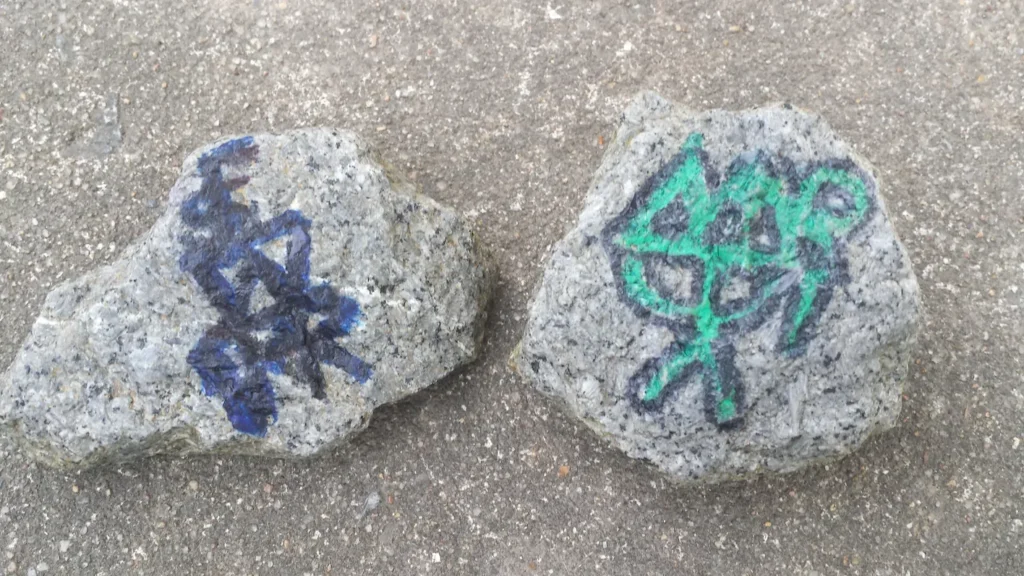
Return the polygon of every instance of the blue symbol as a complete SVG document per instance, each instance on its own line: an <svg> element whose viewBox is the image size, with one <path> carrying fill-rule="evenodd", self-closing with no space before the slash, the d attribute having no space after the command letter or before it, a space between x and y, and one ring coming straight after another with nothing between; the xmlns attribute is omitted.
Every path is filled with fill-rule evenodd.
<svg viewBox="0 0 1024 576"><path fill-rule="evenodd" d="M191 275L220 314L219 322L208 329L186 358L202 379L204 394L219 396L234 429L256 436L265 436L269 420L277 421L275 394L269 375L285 374L309 384L314 398L326 400L325 381L320 364L325 363L345 371L362 385L372 376L371 366L338 344L337 339L348 335L360 318L360 307L354 299L343 296L326 283L310 286L311 221L293 209L267 220L259 219L257 202L246 204L232 200L232 194L249 182L247 176L226 177L222 168L251 165L259 151L251 136L224 143L198 159L198 172L203 181L199 190L182 204L181 219L191 230L180 237L185 250L179 261L181 269Z"/></svg>

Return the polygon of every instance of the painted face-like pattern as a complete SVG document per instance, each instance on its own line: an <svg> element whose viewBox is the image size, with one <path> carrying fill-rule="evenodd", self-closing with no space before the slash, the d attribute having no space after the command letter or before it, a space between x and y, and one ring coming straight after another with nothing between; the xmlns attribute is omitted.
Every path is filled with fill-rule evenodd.
<svg viewBox="0 0 1024 576"><path fill-rule="evenodd" d="M832 297L833 287L846 282L844 248L846 237L869 218L874 196L873 182L848 159L826 161L798 169L792 163L760 153L741 155L729 167L723 182L708 166L701 133L690 134L678 155L643 185L624 212L605 229L604 241L623 300L638 314L672 330L677 338L660 357L649 360L631 379L628 389L633 404L642 411L659 410L671 393L696 378L704 381L706 419L723 428L740 424L744 408L742 379L734 365L736 336L757 328L781 307L783 322L777 348L793 357L804 353L817 321Z"/></svg>

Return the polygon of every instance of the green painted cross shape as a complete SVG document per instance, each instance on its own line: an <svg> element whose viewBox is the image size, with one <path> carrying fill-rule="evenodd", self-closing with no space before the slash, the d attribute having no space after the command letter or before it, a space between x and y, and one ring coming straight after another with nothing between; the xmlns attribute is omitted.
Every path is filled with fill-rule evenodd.
<svg viewBox="0 0 1024 576"><path fill-rule="evenodd" d="M804 353L813 328L831 298L833 287L845 282L844 238L868 218L874 193L872 181L848 159L821 162L799 171L786 159L772 159L763 153L741 155L732 163L723 182L715 188L718 178L708 167L700 132L688 136L679 154L639 191L628 208L606 228L605 240L622 297L636 312L672 329L677 339L660 357L649 362L634 375L630 389L635 404L644 411L662 407L670 391L695 376L703 379L707 419L723 427L738 424L743 413L743 382L733 364L735 338L757 328L781 306L783 319L778 349L793 356Z"/></svg>

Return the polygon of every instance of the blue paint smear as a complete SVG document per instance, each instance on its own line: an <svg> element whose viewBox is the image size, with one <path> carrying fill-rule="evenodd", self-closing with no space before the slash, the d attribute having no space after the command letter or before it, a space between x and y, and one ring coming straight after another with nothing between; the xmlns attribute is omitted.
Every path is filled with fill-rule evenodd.
<svg viewBox="0 0 1024 576"><path fill-rule="evenodd" d="M243 433L263 437L270 422L277 420L275 394L269 375L285 374L309 384L314 398L326 400L325 381L320 366L323 362L345 371L361 384L372 377L372 367L337 343L337 339L348 335L360 319L360 307L354 299L341 295L326 283L310 286L311 221L296 210L288 210L266 221L259 219L257 203L246 205L232 200L231 193L249 182L246 176L225 178L223 166L245 166L254 163L259 150L251 136L228 141L200 157L197 172L203 179L199 190L185 201L179 215L190 230L182 235L183 253L178 262L182 270L190 274L219 313L219 322L207 329L186 358L200 376L205 395L222 397L224 408L233 427ZM283 239L287 246L283 265L273 260L262 249L263 245ZM273 304L255 311L250 308L253 291L261 284L273 299Z"/></svg>

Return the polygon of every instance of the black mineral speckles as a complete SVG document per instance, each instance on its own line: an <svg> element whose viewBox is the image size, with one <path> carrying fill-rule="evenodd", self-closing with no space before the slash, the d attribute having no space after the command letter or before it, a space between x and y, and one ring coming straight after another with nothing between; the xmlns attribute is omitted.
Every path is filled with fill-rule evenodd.
<svg viewBox="0 0 1024 576"><path fill-rule="evenodd" d="M712 246L726 244L736 244L743 233L743 209L738 203L728 202L720 208L716 218L705 230L702 240L705 245Z"/></svg>
<svg viewBox="0 0 1024 576"><path fill-rule="evenodd" d="M775 212L774 208L769 206L762 209L756 214L750 226L749 241L749 245L751 249L759 252L768 253L778 252L780 245L780 234L776 220Z"/></svg>
<svg viewBox="0 0 1024 576"><path fill-rule="evenodd" d="M656 233L666 238L675 239L685 231L688 226L689 220L689 214L681 197L677 197L665 208L657 213L651 221L651 229Z"/></svg>

